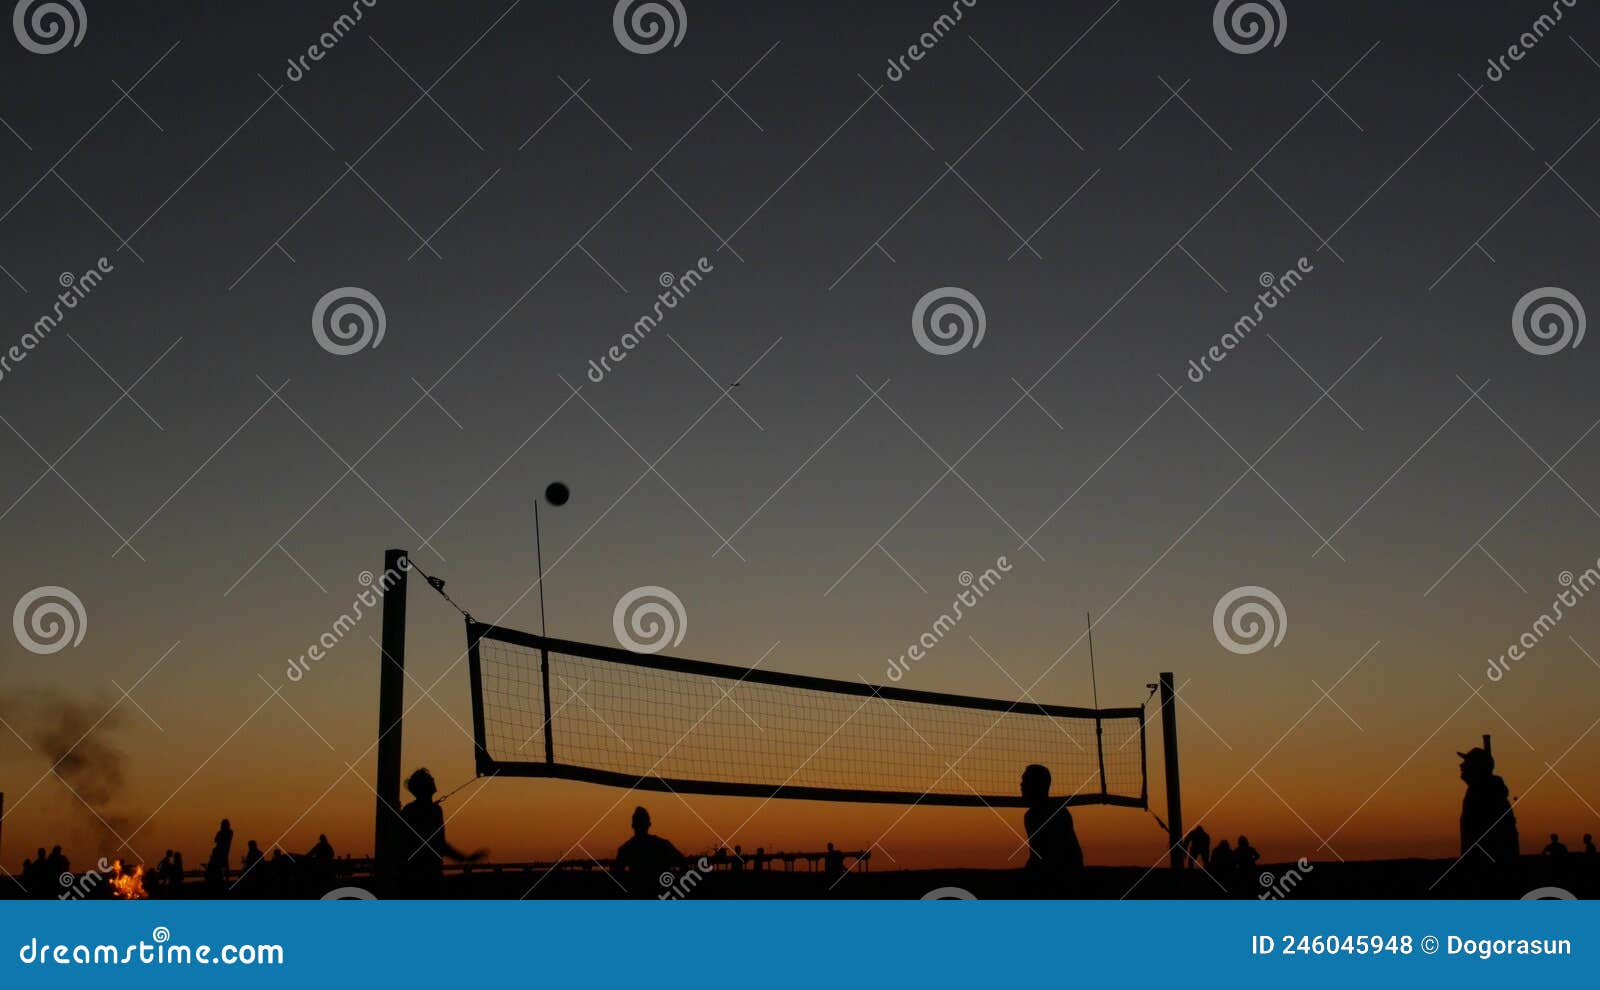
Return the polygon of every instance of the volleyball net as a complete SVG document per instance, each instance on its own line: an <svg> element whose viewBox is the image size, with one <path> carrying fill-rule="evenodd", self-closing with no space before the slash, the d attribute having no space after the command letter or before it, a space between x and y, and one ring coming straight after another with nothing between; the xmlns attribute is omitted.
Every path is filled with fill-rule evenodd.
<svg viewBox="0 0 1600 990"><path fill-rule="evenodd" d="M467 628L477 771L481 774L562 778L647 790L778 798L934 805L1020 807L1019 781L1024 766L1038 762L1052 770L1052 794L1070 802L1148 808L1144 707L1093 709L955 695L706 662L549 638L468 620Z"/></svg>

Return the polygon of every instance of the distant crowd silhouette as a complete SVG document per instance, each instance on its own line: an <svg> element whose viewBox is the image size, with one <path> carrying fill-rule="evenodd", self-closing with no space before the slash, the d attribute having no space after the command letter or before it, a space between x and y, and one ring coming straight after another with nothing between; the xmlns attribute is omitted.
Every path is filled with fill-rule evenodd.
<svg viewBox="0 0 1600 990"><path fill-rule="evenodd" d="M1484 745L1460 754L1459 777L1466 786L1459 821L1460 858L1447 870L1458 877L1448 889L1454 896L1519 896L1533 874L1555 887L1600 878L1600 855L1591 832L1582 834L1581 851L1573 852L1554 832L1538 857L1523 862L1511 790L1498 774L1487 736ZM691 859L666 838L653 833L649 810L639 805L630 816L631 834L610 862L591 860L545 864L545 871L573 866L606 869L631 897L660 897L667 889L684 890L706 870L742 877L804 862L832 889L850 873L850 862L865 870L871 850L845 851L828 842L823 852L769 852L763 846L748 855L739 844ZM235 870L232 863L235 832L229 819L221 819L203 868L194 873L205 896L257 898L321 897L345 879L372 870L371 860L338 859L326 833L303 854L290 854L275 843L269 856L250 838ZM1067 799L1051 796L1051 771L1041 764L1029 764L1020 779L1028 853L1019 894L1048 898L1084 897L1084 857ZM429 899L443 895L444 862L475 864L487 857L487 850L463 852L445 840L445 820L431 772L418 768L405 782L413 799L401 808L391 895ZM1245 835L1217 841L1198 823L1179 842L1182 866L1206 873L1228 892L1247 893L1258 885L1261 854ZM60 844L24 860L15 879L30 897L110 896L75 874ZM182 851L167 849L159 864L143 873L144 892L153 897L179 897L187 878ZM733 892L724 880L715 890L723 896ZM521 864L525 873L536 864Z"/></svg>

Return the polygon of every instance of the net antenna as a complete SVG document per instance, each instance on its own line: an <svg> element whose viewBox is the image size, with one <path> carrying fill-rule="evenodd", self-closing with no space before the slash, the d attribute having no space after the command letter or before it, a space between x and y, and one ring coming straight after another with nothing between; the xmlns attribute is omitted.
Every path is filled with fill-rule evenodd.
<svg viewBox="0 0 1600 990"><path fill-rule="evenodd" d="M1016 782L1021 769L1032 763L1047 764L1066 803L1148 808L1144 706L1102 709L958 695L722 664L558 639L469 620L467 628L476 766L479 775L550 777L647 790L751 797L956 806L1024 807Z"/></svg>
<svg viewBox="0 0 1600 990"><path fill-rule="evenodd" d="M1086 629L1091 667L1092 698L1096 712L1095 722L1096 750L1098 755L1102 796L1106 793L1106 778L1104 762L1103 721L1099 713L1097 681L1092 633L1093 623L1090 613L1086 611Z"/></svg>

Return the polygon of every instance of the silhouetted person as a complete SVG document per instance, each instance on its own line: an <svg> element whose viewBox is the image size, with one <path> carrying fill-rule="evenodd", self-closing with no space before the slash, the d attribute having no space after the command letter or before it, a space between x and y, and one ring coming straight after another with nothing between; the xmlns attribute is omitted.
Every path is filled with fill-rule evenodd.
<svg viewBox="0 0 1600 990"><path fill-rule="evenodd" d="M63 852L60 845L54 845L44 861L44 869L39 871L39 897L50 897L58 890L65 889L67 885L60 884L60 877L70 876L70 862Z"/></svg>
<svg viewBox="0 0 1600 990"><path fill-rule="evenodd" d="M45 877L47 855L44 847L38 847L32 865L32 869L29 877L25 882L29 896L35 898L45 896L48 890L48 884L55 882Z"/></svg>
<svg viewBox="0 0 1600 990"><path fill-rule="evenodd" d="M1047 897L1064 897L1076 892L1083 870L1083 855L1065 799L1050 797L1051 775L1049 769L1037 763L1025 768L1020 783L1022 796L1028 803L1024 823L1030 849L1026 870L1036 894Z"/></svg>
<svg viewBox="0 0 1600 990"><path fill-rule="evenodd" d="M1237 861L1234 852L1228 840L1223 838L1216 846L1211 855L1209 866L1209 871L1215 876L1220 878L1226 883L1231 884L1235 876Z"/></svg>
<svg viewBox="0 0 1600 990"><path fill-rule="evenodd" d="M1202 869L1206 868L1210 858L1211 846L1210 836L1202 827L1197 825L1183 840L1184 849L1187 854L1186 865L1193 864L1197 865Z"/></svg>
<svg viewBox="0 0 1600 990"><path fill-rule="evenodd" d="M231 856L231 846L234 834L228 819L223 819L214 838L214 846L205 868L206 882L214 897L219 894L228 870Z"/></svg>
<svg viewBox="0 0 1600 990"><path fill-rule="evenodd" d="M1564 860L1568 853L1568 848L1559 840L1559 835L1555 833L1550 833L1550 842L1543 850L1542 854L1545 856Z"/></svg>
<svg viewBox="0 0 1600 990"><path fill-rule="evenodd" d="M1480 868L1497 864L1508 866L1516 863L1520 853L1516 821L1509 798L1509 791L1502 778L1494 774L1494 759L1488 751L1475 747L1467 752L1456 754L1461 758L1460 777L1467 785L1460 818L1460 837L1461 855L1464 865Z"/></svg>
<svg viewBox="0 0 1600 990"><path fill-rule="evenodd" d="M615 866L628 890L637 896L644 896L671 884L663 884L660 879L684 867L685 857L668 839L650 834L651 819L647 810L640 805L633 812L631 822L634 835L619 847L615 860Z"/></svg>
<svg viewBox="0 0 1600 990"><path fill-rule="evenodd" d="M742 855L742 847L736 844L733 851L733 855L730 864L730 869L736 873L742 873L744 869L744 859Z"/></svg>
<svg viewBox="0 0 1600 990"><path fill-rule="evenodd" d="M441 807L432 798L438 789L430 772L424 768L416 770L408 779L405 786L415 799L401 809L400 816L403 826L395 830L402 890L408 897L437 897L442 885L443 860L447 857L462 862L475 862L484 858L487 851L480 849L469 854L461 852L447 842L444 831L445 823Z"/></svg>
<svg viewBox="0 0 1600 990"><path fill-rule="evenodd" d="M318 841L307 854L307 858L316 861L332 861L335 857L334 851L325 834L320 834Z"/></svg>
<svg viewBox="0 0 1600 990"><path fill-rule="evenodd" d="M171 879L171 887L175 891L181 887L185 879L184 875L185 871L183 855L180 850L174 850Z"/></svg>
<svg viewBox="0 0 1600 990"><path fill-rule="evenodd" d="M752 862L752 871L757 872L764 871L766 864L766 857L764 847L758 847ZM1589 848L1592 852L1593 848L1592 843Z"/></svg>
<svg viewBox="0 0 1600 990"><path fill-rule="evenodd" d="M25 858L18 878L25 892L26 896L31 897L36 896L36 889L38 884L37 871L33 859Z"/></svg>
<svg viewBox="0 0 1600 990"><path fill-rule="evenodd" d="M1592 858L1596 856L1598 851L1594 842L1592 834L1585 833L1583 837L1584 849L1584 856Z"/></svg>
<svg viewBox="0 0 1600 990"><path fill-rule="evenodd" d="M1241 883L1249 881L1254 873L1260 858L1260 854L1250 843L1247 837L1240 835L1234 850L1235 868Z"/></svg>
<svg viewBox="0 0 1600 990"><path fill-rule="evenodd" d="M826 846L826 851L823 858L824 862L824 876L831 883L836 883L845 874L845 859L844 854L836 849L833 843L829 842Z"/></svg>
<svg viewBox="0 0 1600 990"><path fill-rule="evenodd" d="M161 861L153 871L153 878L154 882L150 885L153 889L152 893L157 893L165 897L172 880L172 864L173 850L167 848Z"/></svg>
<svg viewBox="0 0 1600 990"><path fill-rule="evenodd" d="M266 876L262 862L263 856L255 840L249 840L241 862L241 874L235 886L241 889L241 893L247 896L255 896L265 885Z"/></svg>

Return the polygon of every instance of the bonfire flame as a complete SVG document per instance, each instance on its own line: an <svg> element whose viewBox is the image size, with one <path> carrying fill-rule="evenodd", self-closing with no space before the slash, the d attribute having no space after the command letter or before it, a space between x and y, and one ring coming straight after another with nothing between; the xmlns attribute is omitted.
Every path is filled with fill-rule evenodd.
<svg viewBox="0 0 1600 990"><path fill-rule="evenodd" d="M143 882L145 871L143 865L134 865L130 871L125 871L123 863L119 860L113 864L113 869L109 878L111 889L115 897L128 900L145 899L149 896Z"/></svg>

